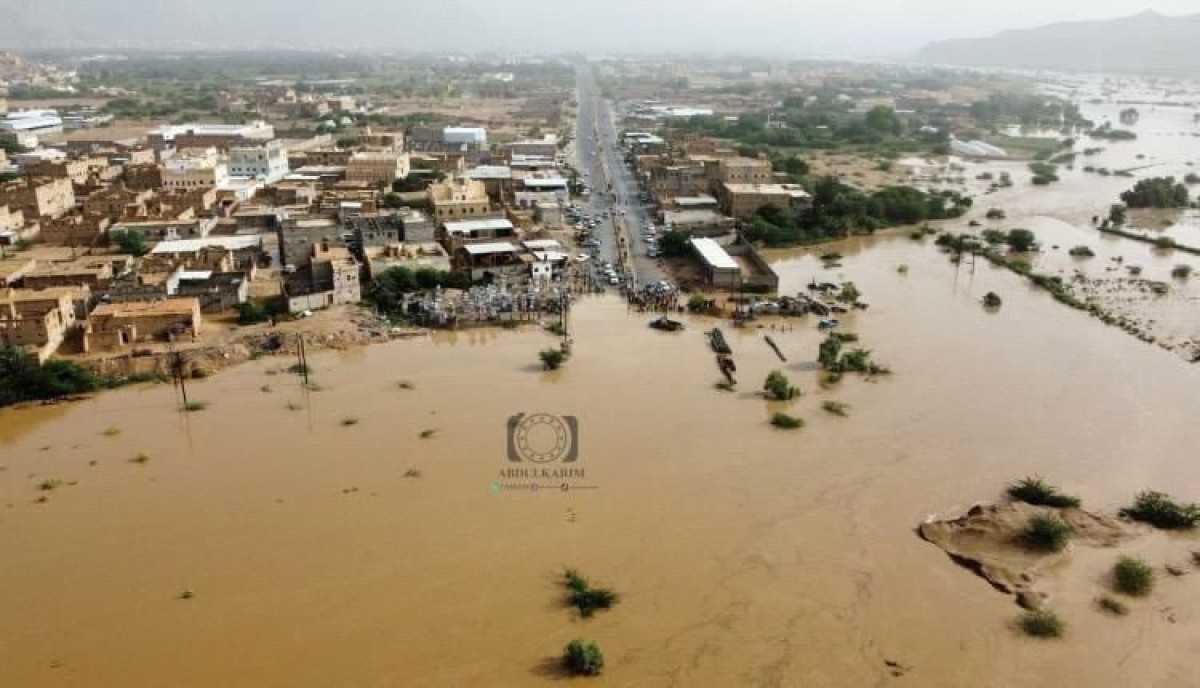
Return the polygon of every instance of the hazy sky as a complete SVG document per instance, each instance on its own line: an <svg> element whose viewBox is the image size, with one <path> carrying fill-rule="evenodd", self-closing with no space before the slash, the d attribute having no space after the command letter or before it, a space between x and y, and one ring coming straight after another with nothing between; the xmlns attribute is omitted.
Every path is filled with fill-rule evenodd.
<svg viewBox="0 0 1200 688"><path fill-rule="evenodd" d="M1200 0L833 0L445 0L9 0L0 0L0 48L24 38L24 44L69 40L93 44L125 41L163 46L191 41L220 47L368 48L460 51L527 48L531 51L658 51L767 52L801 56L879 56L904 54L933 39L987 36L1005 29L1029 27L1051 22L1111 18L1153 9L1166 14L1200 13Z"/></svg>

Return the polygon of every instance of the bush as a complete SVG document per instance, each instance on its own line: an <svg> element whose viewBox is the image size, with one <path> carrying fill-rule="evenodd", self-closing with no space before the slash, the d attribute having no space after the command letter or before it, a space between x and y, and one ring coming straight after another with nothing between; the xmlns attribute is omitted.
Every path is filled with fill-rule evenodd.
<svg viewBox="0 0 1200 688"><path fill-rule="evenodd" d="M133 230L122 230L114 232L109 235L110 243L117 246L122 253L128 254L138 257L145 255L149 250L146 244L145 236L141 232Z"/></svg>
<svg viewBox="0 0 1200 688"><path fill-rule="evenodd" d="M779 401L786 401L800 396L800 390L792 385L789 380L781 371L776 370L769 373L764 383L763 389L771 399Z"/></svg>
<svg viewBox="0 0 1200 688"><path fill-rule="evenodd" d="M1158 177L1139 180L1132 189L1121 194L1121 199L1129 208L1180 208L1189 206L1189 193L1185 185L1177 182L1174 177Z"/></svg>
<svg viewBox="0 0 1200 688"><path fill-rule="evenodd" d="M609 608L616 603L618 597L615 592L607 588L593 586L589 580L574 569L567 569L564 574L565 584L569 591L569 603L577 608L583 617L591 617L596 610Z"/></svg>
<svg viewBox="0 0 1200 688"><path fill-rule="evenodd" d="M831 414L844 417L848 415L847 408L848 410L848 405L836 401L831 400L823 402L822 406L823 409Z"/></svg>
<svg viewBox="0 0 1200 688"><path fill-rule="evenodd" d="M567 356L561 349L551 348L542 350L538 355L543 364L545 370L556 370L560 368Z"/></svg>
<svg viewBox="0 0 1200 688"><path fill-rule="evenodd" d="M794 417L784 413L775 413L772 417L770 422L774 426L781 429L798 429L804 427L804 420Z"/></svg>
<svg viewBox="0 0 1200 688"><path fill-rule="evenodd" d="M569 642L564 651L563 662L565 668L574 675L593 676L601 674L604 663L603 656L599 647L594 641L577 638Z"/></svg>
<svg viewBox="0 0 1200 688"><path fill-rule="evenodd" d="M990 220L1001 220L1006 219L1006 213L1003 209L997 208L990 208L986 214L986 218Z"/></svg>
<svg viewBox="0 0 1200 688"><path fill-rule="evenodd" d="M0 344L0 407L25 401L53 399L93 391L99 388L101 381L87 369L71 361L52 360L40 365L37 358L20 348Z"/></svg>
<svg viewBox="0 0 1200 688"><path fill-rule="evenodd" d="M244 303L235 304L235 309L238 314L238 323L242 325L251 325L267 321L271 317L265 307L258 303L249 301Z"/></svg>
<svg viewBox="0 0 1200 688"><path fill-rule="evenodd" d="M1068 251L1069 255L1075 257L1082 257L1089 258L1095 256L1094 252L1087 245L1080 245L1072 248Z"/></svg>
<svg viewBox="0 0 1200 688"><path fill-rule="evenodd" d="M1172 270L1171 274L1173 278L1180 279L1188 279L1190 276L1193 270L1192 266L1185 264L1181 264L1175 266Z"/></svg>
<svg viewBox="0 0 1200 688"><path fill-rule="evenodd" d="M1126 556L1121 556L1114 566L1112 572L1114 588L1119 592L1133 596L1143 596L1150 593L1154 585L1154 573L1152 568L1142 560Z"/></svg>
<svg viewBox="0 0 1200 688"><path fill-rule="evenodd" d="M999 308L1002 304L1002 298L993 292L988 292L983 298L982 302L985 307L992 308Z"/></svg>
<svg viewBox="0 0 1200 688"><path fill-rule="evenodd" d="M1034 250L1037 244L1036 235L1031 231L1027 229L1013 229L1008 232L1007 239L1007 243L1013 251L1020 252L1026 252Z"/></svg>
<svg viewBox="0 0 1200 688"><path fill-rule="evenodd" d="M1174 249L1177 245L1173 238L1166 236L1159 236L1152 242L1156 248L1165 250Z"/></svg>
<svg viewBox="0 0 1200 688"><path fill-rule="evenodd" d="M1144 522L1159 528L1181 530L1194 528L1200 520L1200 505L1177 503L1165 494L1154 491L1145 491L1137 495L1134 505L1121 510L1120 514L1135 521Z"/></svg>
<svg viewBox="0 0 1200 688"><path fill-rule="evenodd" d="M1065 548L1074 532L1072 526L1054 514L1038 514L1031 517L1022 535L1022 539L1025 545L1033 549L1052 551L1060 551Z"/></svg>
<svg viewBox="0 0 1200 688"><path fill-rule="evenodd" d="M1108 595L1103 595L1097 599L1097 603L1100 608L1115 615L1127 615L1129 610L1125 604L1114 598Z"/></svg>
<svg viewBox="0 0 1200 688"><path fill-rule="evenodd" d="M1076 497L1063 494L1055 487L1048 484L1042 479L1038 477L1027 477L1007 487L1007 493L1011 498L1034 505L1061 508L1076 508L1080 506L1080 500Z"/></svg>
<svg viewBox="0 0 1200 688"><path fill-rule="evenodd" d="M1064 631L1065 625L1054 613L1048 610L1033 610L1023 613L1019 619L1019 624L1022 630L1031 637L1044 638L1056 638L1061 636Z"/></svg>

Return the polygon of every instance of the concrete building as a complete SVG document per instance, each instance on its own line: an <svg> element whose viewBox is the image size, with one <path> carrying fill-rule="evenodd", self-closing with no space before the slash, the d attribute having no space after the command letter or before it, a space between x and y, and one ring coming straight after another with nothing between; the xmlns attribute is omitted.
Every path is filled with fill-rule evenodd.
<svg viewBox="0 0 1200 688"><path fill-rule="evenodd" d="M58 350L70 329L75 328L78 311L76 304L77 297L87 301L86 289L70 288L56 288L36 291L8 289L0 293L0 342L8 346L22 348L34 353L40 362L44 362Z"/></svg>
<svg viewBox="0 0 1200 688"><path fill-rule="evenodd" d="M35 290L59 287L73 287L86 286L93 292L101 291L110 284L119 273L114 267L115 262L110 255L79 258L75 261L38 263L35 267L24 274L23 281L26 288Z"/></svg>
<svg viewBox="0 0 1200 688"><path fill-rule="evenodd" d="M7 137L14 141L21 138L49 136L63 133L63 121L55 110L27 110L25 111L9 112L0 122L0 137Z"/></svg>
<svg viewBox="0 0 1200 688"><path fill-rule="evenodd" d="M229 148L227 166L229 175L235 177L246 177L263 181L269 184L281 180L290 172L288 152L279 141L271 141L259 146L237 146Z"/></svg>
<svg viewBox="0 0 1200 688"><path fill-rule="evenodd" d="M522 260L522 252L510 242L484 242L464 245L456 249L453 255L455 269L468 273L473 281L487 280L503 274L514 275L523 274L529 270L528 264L533 261L531 256L526 260Z"/></svg>
<svg viewBox="0 0 1200 688"><path fill-rule="evenodd" d="M558 137L554 134L546 134L540 139L531 139L516 141L504 146L502 153L506 159L510 160L515 156L538 156L553 159L558 155Z"/></svg>
<svg viewBox="0 0 1200 688"><path fill-rule="evenodd" d="M199 300L195 298L175 298L150 301L101 304L89 315L85 337L85 350L117 350L139 342L167 341L170 336L196 338L202 330L202 319Z"/></svg>
<svg viewBox="0 0 1200 688"><path fill-rule="evenodd" d="M708 283L714 286L732 288L738 283L741 273L740 265L723 247L711 238L693 238L689 242L700 262L702 278Z"/></svg>
<svg viewBox="0 0 1200 688"><path fill-rule="evenodd" d="M394 267L402 267L415 271L421 269L430 269L438 271L450 271L452 267L449 255L443 247L436 242L406 242L380 247L370 247L365 250L368 272L371 279Z"/></svg>
<svg viewBox="0 0 1200 688"><path fill-rule="evenodd" d="M736 220L710 209L686 209L688 210L667 211L663 213L664 222L671 230L683 232L693 236L706 237L717 236L733 232L736 227Z"/></svg>
<svg viewBox="0 0 1200 688"><path fill-rule="evenodd" d="M409 172L409 157L406 153L386 152L358 152L351 156L346 166L346 182L382 185L390 189L393 182L408 176Z"/></svg>
<svg viewBox="0 0 1200 688"><path fill-rule="evenodd" d="M73 184L69 179L52 179L27 177L23 180L15 180L0 185L0 206L6 205L14 209L22 211L26 220L61 217L73 209L76 202Z"/></svg>
<svg viewBox="0 0 1200 688"><path fill-rule="evenodd" d="M359 303L362 299L359 265L348 249L321 244L313 244L307 264L286 278L284 290L290 312L295 313L341 305Z"/></svg>
<svg viewBox="0 0 1200 688"><path fill-rule="evenodd" d="M735 157L719 159L717 165L717 181L726 184L768 184L773 180L771 162L765 158L755 158Z"/></svg>
<svg viewBox="0 0 1200 688"><path fill-rule="evenodd" d="M262 120L245 124L185 124L164 126L150 131L147 136L149 145L159 151L170 149L201 148L213 147L219 150L227 150L236 146L263 144L275 138L274 128Z"/></svg>
<svg viewBox="0 0 1200 688"><path fill-rule="evenodd" d="M482 147L487 145L487 133L485 128L479 127L447 127L443 129L443 142L449 144L465 144L477 147Z"/></svg>
<svg viewBox="0 0 1200 688"><path fill-rule="evenodd" d="M228 185L229 177L227 164L222 158L217 148L210 147L203 149L192 149L179 153L166 162L162 170L162 186L167 189L195 189L209 187L222 187Z"/></svg>
<svg viewBox="0 0 1200 688"><path fill-rule="evenodd" d="M498 218L494 219L447 222L443 224L443 244L451 251L464 244L476 241L491 241L515 237L517 233L512 222L506 219Z"/></svg>
<svg viewBox="0 0 1200 688"><path fill-rule="evenodd" d="M163 241L157 243L143 261L143 268L147 271L171 272L178 268L194 271L207 271L219 273L240 272L253 274L262 254L262 238L257 235L245 236L212 236L204 238ZM156 265L166 266L165 270L160 267L155 269Z"/></svg>
<svg viewBox="0 0 1200 688"><path fill-rule="evenodd" d="M760 209L768 205L772 205L795 212L801 212L811 205L812 197L801 186L793 184L721 184L718 194L722 210L729 215L739 219L748 219Z"/></svg>
<svg viewBox="0 0 1200 688"><path fill-rule="evenodd" d="M470 218L481 218L498 214L498 211L493 211L483 182L477 180L458 178L432 184L427 191L430 202L434 208L434 219L439 222L451 221Z"/></svg>
<svg viewBox="0 0 1200 688"><path fill-rule="evenodd" d="M365 149L369 150L387 152L401 152L404 148L404 134L400 132L375 132L368 126L358 137L359 145Z"/></svg>
<svg viewBox="0 0 1200 688"><path fill-rule="evenodd" d="M22 210L18 208L14 209L5 204L0 204L0 233L9 232L14 234L18 233L24 227L25 223L24 215Z"/></svg>

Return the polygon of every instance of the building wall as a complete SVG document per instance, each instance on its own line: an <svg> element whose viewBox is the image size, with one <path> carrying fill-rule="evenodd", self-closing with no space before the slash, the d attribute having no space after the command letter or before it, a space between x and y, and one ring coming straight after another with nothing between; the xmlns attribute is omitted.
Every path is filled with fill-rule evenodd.
<svg viewBox="0 0 1200 688"><path fill-rule="evenodd" d="M4 204L0 204L0 231L18 231L25 225L24 212L20 209L14 209Z"/></svg>
<svg viewBox="0 0 1200 688"><path fill-rule="evenodd" d="M8 205L13 208L22 210L26 220L48 217L55 218L60 217L75 207L75 199L73 183L68 179L37 179L29 178L22 181L11 182L0 187L0 205Z"/></svg>
<svg viewBox="0 0 1200 688"><path fill-rule="evenodd" d="M157 189L163 186L162 167L155 163L146 164L131 164L126 166L124 173L124 180L128 188L138 190Z"/></svg>

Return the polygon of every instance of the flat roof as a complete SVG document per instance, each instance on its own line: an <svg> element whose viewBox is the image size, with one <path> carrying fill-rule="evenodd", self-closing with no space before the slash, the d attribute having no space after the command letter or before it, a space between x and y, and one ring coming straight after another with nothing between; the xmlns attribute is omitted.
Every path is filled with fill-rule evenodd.
<svg viewBox="0 0 1200 688"><path fill-rule="evenodd" d="M717 242L710 238L694 238L689 241L700 254L702 259L711 267L715 269L723 269L740 270L740 266Z"/></svg>
<svg viewBox="0 0 1200 688"><path fill-rule="evenodd" d="M101 304L94 309L89 317L94 317L107 315L118 317L135 317L148 315L171 314L193 314L198 306L198 299L190 297L188 298L176 298L151 301L141 301Z"/></svg>
<svg viewBox="0 0 1200 688"><path fill-rule="evenodd" d="M681 206L714 205L718 204L718 200L710 196L694 196L692 197L678 197L674 199L674 204Z"/></svg>
<svg viewBox="0 0 1200 688"><path fill-rule="evenodd" d="M204 281L209 279L213 275L213 271L209 270L205 270L201 271L181 271L179 274L179 280L189 280Z"/></svg>
<svg viewBox="0 0 1200 688"><path fill-rule="evenodd" d="M443 223L446 230L449 234L469 233L475 231L505 229L513 229L513 223L507 219L497 218L492 219L472 220L449 222Z"/></svg>
<svg viewBox="0 0 1200 688"><path fill-rule="evenodd" d="M246 236L211 237L198 239L189 239L166 241L160 242L151 250L151 254L182 253L196 252L208 247L217 247L232 251L241 250L261 246L261 237L257 235Z"/></svg>
<svg viewBox="0 0 1200 688"><path fill-rule="evenodd" d="M734 193L751 194L767 194L788 195L798 198L805 198L810 197L809 193L797 185L783 184L732 184L726 183L725 188Z"/></svg>
<svg viewBox="0 0 1200 688"><path fill-rule="evenodd" d="M483 255L497 253L508 253L517 251L516 247L512 244L508 242L492 242L488 243L471 244L464 247L468 254L473 255Z"/></svg>
<svg viewBox="0 0 1200 688"><path fill-rule="evenodd" d="M551 239L538 239L536 240L529 240L522 242L525 248L532 251L537 250L552 250L561 249L561 245L557 240Z"/></svg>
<svg viewBox="0 0 1200 688"><path fill-rule="evenodd" d="M565 187L568 183L567 178L527 178L522 181L526 187Z"/></svg>
<svg viewBox="0 0 1200 688"><path fill-rule="evenodd" d="M510 179L512 174L511 168L507 166L480 166L468 171L468 177L472 179Z"/></svg>

